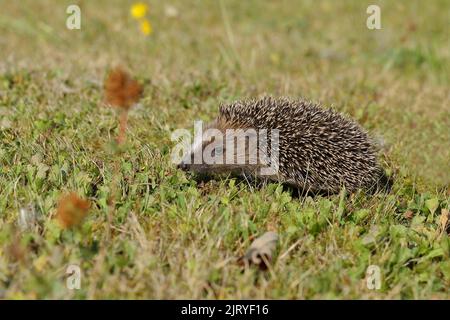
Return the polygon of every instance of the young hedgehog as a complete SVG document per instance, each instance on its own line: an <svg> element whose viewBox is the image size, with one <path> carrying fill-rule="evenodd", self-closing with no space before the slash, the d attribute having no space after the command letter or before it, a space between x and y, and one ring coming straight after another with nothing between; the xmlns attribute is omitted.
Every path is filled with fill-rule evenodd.
<svg viewBox="0 0 450 320"><path fill-rule="evenodd" d="M364 130L355 122L332 110L322 108L316 104L302 100L294 100L283 98L264 97L260 99L246 100L220 106L218 117L206 127L206 132L197 139L179 164L179 168L199 174L234 174L280 182L310 192L338 193L343 186L351 192L361 189L373 191L389 184L383 169L378 165L375 145ZM211 161L204 161L205 156L215 159ZM267 174L268 167L277 169ZM249 141L256 137L256 144ZM241 146L236 141L245 141Z"/></svg>

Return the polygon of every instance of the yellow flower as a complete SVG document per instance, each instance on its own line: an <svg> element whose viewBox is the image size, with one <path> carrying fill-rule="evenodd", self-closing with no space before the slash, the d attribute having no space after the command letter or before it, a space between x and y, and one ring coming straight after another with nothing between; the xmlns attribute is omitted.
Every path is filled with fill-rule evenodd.
<svg viewBox="0 0 450 320"><path fill-rule="evenodd" d="M143 18L147 13L148 9L148 5L144 3L140 2L138 3L134 3L136 4L132 5L130 12L133 18L138 19Z"/></svg>
<svg viewBox="0 0 450 320"><path fill-rule="evenodd" d="M151 24L150 21L146 20L143 20L140 25L141 32L146 35L150 35L152 33L153 29Z"/></svg>

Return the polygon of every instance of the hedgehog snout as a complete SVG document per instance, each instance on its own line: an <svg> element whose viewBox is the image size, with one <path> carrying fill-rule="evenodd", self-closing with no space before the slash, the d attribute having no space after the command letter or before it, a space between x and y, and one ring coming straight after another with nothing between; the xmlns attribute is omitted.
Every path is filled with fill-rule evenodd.
<svg viewBox="0 0 450 320"><path fill-rule="evenodd" d="M189 165L183 162L180 162L177 166L177 168L182 170L184 171L188 171L189 169Z"/></svg>

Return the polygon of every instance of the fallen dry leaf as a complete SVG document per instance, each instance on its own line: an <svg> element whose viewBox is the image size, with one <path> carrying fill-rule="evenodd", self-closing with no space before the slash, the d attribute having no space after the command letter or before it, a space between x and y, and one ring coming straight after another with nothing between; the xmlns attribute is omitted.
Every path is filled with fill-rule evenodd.
<svg viewBox="0 0 450 320"><path fill-rule="evenodd" d="M261 236L254 240L244 256L239 259L239 262L247 266L252 264L260 267L260 269L265 270L267 269L272 259L273 253L276 247L278 240L278 235L274 232L270 231L265 233Z"/></svg>

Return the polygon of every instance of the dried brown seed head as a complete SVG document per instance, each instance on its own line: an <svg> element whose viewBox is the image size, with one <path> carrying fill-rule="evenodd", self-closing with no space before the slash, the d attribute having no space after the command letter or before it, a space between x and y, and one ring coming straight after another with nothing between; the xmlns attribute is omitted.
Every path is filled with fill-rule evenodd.
<svg viewBox="0 0 450 320"><path fill-rule="evenodd" d="M72 192L65 196L61 198L58 205L57 212L57 218L59 222L63 228L68 228L79 225L88 213L90 206L90 202L81 198L75 193Z"/></svg>
<svg viewBox="0 0 450 320"><path fill-rule="evenodd" d="M131 78L129 74L120 67L116 67L109 73L106 79L104 84L105 98L106 103L112 106L126 110L130 109L134 104L138 102L142 94L143 90L141 85L135 80Z"/></svg>

